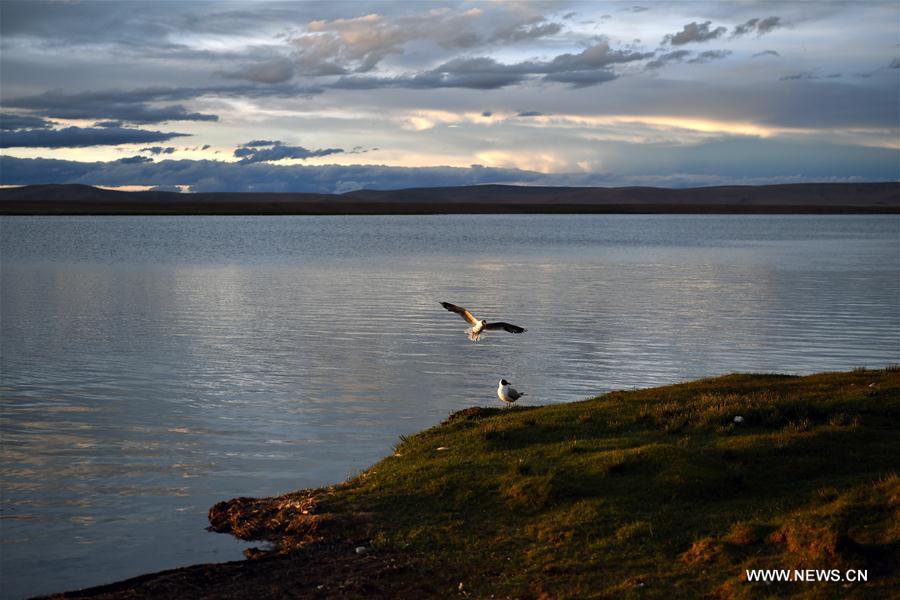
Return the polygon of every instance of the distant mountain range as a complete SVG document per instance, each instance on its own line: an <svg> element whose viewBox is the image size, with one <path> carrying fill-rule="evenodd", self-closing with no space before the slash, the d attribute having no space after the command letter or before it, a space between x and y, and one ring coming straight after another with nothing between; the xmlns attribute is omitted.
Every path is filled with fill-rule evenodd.
<svg viewBox="0 0 900 600"><path fill-rule="evenodd" d="M0 215L103 214L261 214L430 214L527 213L710 213L781 214L900 213L900 182L841 184L824 183L757 186L730 186L677 189L642 187L603 188L597 187L542 187L495 185L392 190L386 191L360 190L338 195L306 193L181 193L160 191L128 192L102 189L83 185L36 185L0 189Z"/></svg>

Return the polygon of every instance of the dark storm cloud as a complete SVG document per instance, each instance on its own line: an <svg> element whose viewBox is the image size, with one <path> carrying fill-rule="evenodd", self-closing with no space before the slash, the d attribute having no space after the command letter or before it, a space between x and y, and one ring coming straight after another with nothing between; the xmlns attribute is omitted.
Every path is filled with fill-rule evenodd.
<svg viewBox="0 0 900 600"><path fill-rule="evenodd" d="M737 37L755 32L759 36L763 35L781 27L781 19L777 16L771 16L763 19L757 18L751 19L742 24L736 26L733 31L731 37Z"/></svg>
<svg viewBox="0 0 900 600"><path fill-rule="evenodd" d="M105 121L101 121L94 123L94 127L113 128L123 127L123 122L116 120L107 120Z"/></svg>
<svg viewBox="0 0 900 600"><path fill-rule="evenodd" d="M888 68L895 69L900 69L900 57L894 57L890 63L889 62Z"/></svg>
<svg viewBox="0 0 900 600"><path fill-rule="evenodd" d="M140 148L140 152L146 152L150 153L154 155L167 154L172 154L176 151L176 147L170 147L155 146L151 147Z"/></svg>
<svg viewBox="0 0 900 600"><path fill-rule="evenodd" d="M703 42L718 38L724 34L728 29L724 27L718 27L714 29L710 29L711 21L707 21L703 23L693 22L685 25L681 32L666 35L663 39L663 43L669 43L672 45L682 45L694 42Z"/></svg>
<svg viewBox="0 0 900 600"><path fill-rule="evenodd" d="M481 114L482 117L491 117L493 113L490 111L483 111Z"/></svg>
<svg viewBox="0 0 900 600"><path fill-rule="evenodd" d="M810 72L803 72L789 75L779 78L780 81L816 80L827 79L834 79L839 78L844 74L840 73L834 73L826 75L820 75Z"/></svg>
<svg viewBox="0 0 900 600"><path fill-rule="evenodd" d="M218 121L218 115L188 111L182 104L173 104L166 106L155 106L159 103L192 100L205 97L305 97L322 93L322 87L302 85L249 85L192 87L153 87L128 90L112 90L72 93L55 90L36 95L1 99L5 107L28 110L38 115L55 118L115 120L135 124L152 124L170 121Z"/></svg>
<svg viewBox="0 0 900 600"><path fill-rule="evenodd" d="M163 37L168 33L158 19L152 18L134 19L134 7L131 3L91 2L77 3L22 0L5 0L2 4L2 31L5 37L15 37L28 36L43 39L49 44L67 46L73 43L93 43L106 39L130 42ZM153 6L145 5L140 8L154 10ZM121 27L127 23L129 27Z"/></svg>
<svg viewBox="0 0 900 600"><path fill-rule="evenodd" d="M565 71L586 70L604 68L617 63L625 63L652 57L653 53L643 53L630 51L612 50L607 41L602 41L577 54L564 54L556 57L548 63L530 63L539 67L537 72L556 73Z"/></svg>
<svg viewBox="0 0 900 600"><path fill-rule="evenodd" d="M138 164L142 163L153 162L151 158L137 155L120 159L114 162L121 164Z"/></svg>
<svg viewBox="0 0 900 600"><path fill-rule="evenodd" d="M605 69L591 71L587 70L577 71L571 71L547 74L542 79L545 81L568 84L573 88L581 88L588 87L613 80L618 76L613 71Z"/></svg>
<svg viewBox="0 0 900 600"><path fill-rule="evenodd" d="M0 138L0 147L6 148L17 147L63 148L68 147L85 147L105 145L114 145L162 141L189 135L181 133L172 133L124 128L91 128L69 127L62 129L36 129L18 130L5 133Z"/></svg>
<svg viewBox="0 0 900 600"><path fill-rule="evenodd" d="M239 146L233 153L235 157L241 158L240 164L244 164L275 161L283 159L305 159L343 153L344 149L336 148L331 148L311 150L301 146L293 146L285 145L279 141L253 141Z"/></svg>
<svg viewBox="0 0 900 600"><path fill-rule="evenodd" d="M686 62L690 64L702 64L710 62L714 60L722 59L732 54L731 50L713 50L701 52L689 60L685 60L694 53L690 51L686 50L677 50L662 55L651 61L644 66L647 70L658 69L670 63L677 63Z"/></svg>
<svg viewBox="0 0 900 600"><path fill-rule="evenodd" d="M692 54L692 52L688 50L676 50L671 52L663 54L646 64L646 69L658 69L669 63L683 62L686 58Z"/></svg>
<svg viewBox="0 0 900 600"><path fill-rule="evenodd" d="M7 113L0 113L0 130L6 131L24 129L46 129L51 127L52 123L42 118L32 116Z"/></svg>
<svg viewBox="0 0 900 600"><path fill-rule="evenodd" d="M290 80L294 75L295 70L294 63L289 59L285 58L281 58L264 62L248 65L233 71L222 71L218 72L222 77L230 79L238 79L247 80L259 83L270 84L282 83Z"/></svg>
<svg viewBox="0 0 900 600"><path fill-rule="evenodd" d="M281 144L281 141L271 140L253 140L240 145L239 147L246 148L272 146Z"/></svg>
<svg viewBox="0 0 900 600"><path fill-rule="evenodd" d="M688 63L697 64L701 64L716 60L722 59L732 54L732 51L728 50L711 50L702 52L692 59L688 61Z"/></svg>
<svg viewBox="0 0 900 600"><path fill-rule="evenodd" d="M802 72L799 73L783 76L779 78L780 81L803 80L808 80L817 79L816 75L810 72Z"/></svg>
<svg viewBox="0 0 900 600"><path fill-rule="evenodd" d="M102 119L140 124L151 124L169 121L218 121L217 115L192 112L187 111L184 106L177 104L161 107L150 106L148 102L166 100L170 97L178 94L169 89L156 88L151 90L94 92L69 94L61 91L51 91L36 95L2 100L7 107L29 110L41 116L68 119Z"/></svg>
<svg viewBox="0 0 900 600"><path fill-rule="evenodd" d="M521 111L517 113L518 118L519 117L528 117L543 116L544 113L543 113L539 111Z"/></svg>
<svg viewBox="0 0 900 600"><path fill-rule="evenodd" d="M136 53L146 56L196 57L199 50L173 41L173 34L187 32L193 35L213 34L220 36L236 35L260 27L277 27L300 26L308 22L308 15L284 3L254 3L252 10L234 10L224 3L202 2L79 2L28 0L4 0L1 4L0 32L7 39L27 39L44 47L106 46L117 52ZM226 53L199 51L200 57L230 56ZM328 12L329 6L318 6L317 12Z"/></svg>
<svg viewBox="0 0 900 600"><path fill-rule="evenodd" d="M420 89L457 87L475 89L495 89L522 83L540 75L544 81L569 83L576 87L583 87L609 81L615 78L616 74L607 68L613 65L651 58L654 54L612 49L607 41L602 41L576 54L570 53L559 55L548 61L526 61L510 64L501 63L491 57L455 58L431 70L415 74L392 77L343 77L334 84L335 88L354 89L370 89L382 87L398 87Z"/></svg>
<svg viewBox="0 0 900 600"><path fill-rule="evenodd" d="M752 55L752 58L755 58L769 55L777 57L781 56L780 55L777 51L773 50L764 50L766 51L759 52Z"/></svg>

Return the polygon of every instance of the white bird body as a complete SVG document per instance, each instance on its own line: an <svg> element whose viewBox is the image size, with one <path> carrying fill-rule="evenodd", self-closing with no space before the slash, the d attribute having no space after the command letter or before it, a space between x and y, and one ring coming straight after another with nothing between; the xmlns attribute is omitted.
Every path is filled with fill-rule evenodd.
<svg viewBox="0 0 900 600"><path fill-rule="evenodd" d="M480 338L487 321L481 320L476 322L471 328L467 329L468 338L472 341L478 341Z"/></svg>
<svg viewBox="0 0 900 600"><path fill-rule="evenodd" d="M511 406L514 402L526 394L519 392L515 389L503 378L499 383L497 390L497 394L500 400L504 402L507 406Z"/></svg>

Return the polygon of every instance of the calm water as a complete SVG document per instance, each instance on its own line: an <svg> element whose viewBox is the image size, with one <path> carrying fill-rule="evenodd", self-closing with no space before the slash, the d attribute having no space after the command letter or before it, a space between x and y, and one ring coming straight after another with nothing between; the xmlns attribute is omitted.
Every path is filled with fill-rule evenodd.
<svg viewBox="0 0 900 600"><path fill-rule="evenodd" d="M707 216L443 216L435 217L157 217L3 218L0 222L0 415L2 419L2 509L0 516L2 595L9 598L92 585L167 567L240 558L242 543L204 531L208 506L237 495L271 495L342 480L388 453L399 435L420 430L469 405L496 405L495 384L503 376L530 394L529 403L566 402L621 388L644 387L736 371L817 372L900 362L900 218L893 216L787 217ZM437 305L443 299L528 327L526 335L490 334L477 344L465 339L465 322Z"/></svg>

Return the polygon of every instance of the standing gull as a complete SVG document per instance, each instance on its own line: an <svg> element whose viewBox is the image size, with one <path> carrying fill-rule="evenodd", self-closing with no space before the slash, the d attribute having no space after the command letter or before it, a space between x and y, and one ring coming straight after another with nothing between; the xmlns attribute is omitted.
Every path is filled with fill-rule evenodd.
<svg viewBox="0 0 900 600"><path fill-rule="evenodd" d="M510 384L506 379L501 379L497 389L497 394L500 400L506 403L507 407L511 406L518 399L526 394L519 392L510 386Z"/></svg>
<svg viewBox="0 0 900 600"><path fill-rule="evenodd" d="M481 319L477 319L465 308L446 302L439 303L447 310L458 314L472 326L467 330L469 339L473 341L478 341L483 331L490 330L498 330L502 329L510 333L520 334L528 330L521 327L504 322L499 322L489 323L485 320Z"/></svg>

